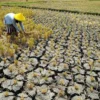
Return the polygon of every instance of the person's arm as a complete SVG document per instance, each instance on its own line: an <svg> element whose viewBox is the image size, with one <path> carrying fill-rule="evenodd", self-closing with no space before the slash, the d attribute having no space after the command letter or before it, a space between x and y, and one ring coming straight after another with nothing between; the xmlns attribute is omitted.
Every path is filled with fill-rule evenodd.
<svg viewBox="0 0 100 100"><path fill-rule="evenodd" d="M23 25L22 22L19 22L20 26L24 33L25 33L25 30Z"/></svg>
<svg viewBox="0 0 100 100"><path fill-rule="evenodd" d="M15 27L17 32L21 32L20 31L15 22L13 22L13 26Z"/></svg>

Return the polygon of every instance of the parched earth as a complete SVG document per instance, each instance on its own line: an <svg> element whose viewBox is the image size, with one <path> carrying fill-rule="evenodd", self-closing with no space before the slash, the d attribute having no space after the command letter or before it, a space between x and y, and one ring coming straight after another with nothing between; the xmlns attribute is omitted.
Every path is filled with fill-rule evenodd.
<svg viewBox="0 0 100 100"><path fill-rule="evenodd" d="M35 23L39 23L51 28L52 28L53 32L53 33L49 39L45 40L40 39L37 43L35 47L29 52L26 47L26 49L25 50L21 50L19 53L15 54L14 58L8 58L6 62L1 60L0 65L0 100L100 100L100 18L96 16L88 15L77 15L69 13L56 12L39 10L34 10L35 15L33 18ZM14 59L18 60L18 62L14 62ZM19 68L20 66L20 70L18 70Z"/></svg>

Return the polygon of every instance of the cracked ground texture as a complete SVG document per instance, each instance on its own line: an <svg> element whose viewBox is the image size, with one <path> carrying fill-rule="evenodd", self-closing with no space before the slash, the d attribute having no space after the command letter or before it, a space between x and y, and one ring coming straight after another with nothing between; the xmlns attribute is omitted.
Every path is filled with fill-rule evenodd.
<svg viewBox="0 0 100 100"><path fill-rule="evenodd" d="M38 10L34 10L35 14L33 18L35 23L42 24L53 29L53 33L49 39L45 40L40 39L35 47L30 51L28 51L26 47L26 49L22 50L17 54L15 54L15 58L19 61L16 63L14 63L13 59L9 58L6 62L2 61L0 63L0 100L100 100L100 18L96 16L88 15L79 15L75 14L58 12L48 11ZM19 69L20 66L20 71Z"/></svg>

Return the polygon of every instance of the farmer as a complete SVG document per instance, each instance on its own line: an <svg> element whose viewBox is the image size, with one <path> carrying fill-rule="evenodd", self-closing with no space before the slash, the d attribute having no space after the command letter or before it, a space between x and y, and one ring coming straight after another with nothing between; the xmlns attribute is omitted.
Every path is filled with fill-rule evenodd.
<svg viewBox="0 0 100 100"><path fill-rule="evenodd" d="M24 22L25 18L22 13L16 13L18 14L10 13L9 13L5 15L4 20L4 24L6 25L7 33L8 35L12 35L13 34L17 36L18 36L18 33L21 32L17 26L17 23L19 23L21 28L24 33L25 33L24 27L22 23L23 20Z"/></svg>

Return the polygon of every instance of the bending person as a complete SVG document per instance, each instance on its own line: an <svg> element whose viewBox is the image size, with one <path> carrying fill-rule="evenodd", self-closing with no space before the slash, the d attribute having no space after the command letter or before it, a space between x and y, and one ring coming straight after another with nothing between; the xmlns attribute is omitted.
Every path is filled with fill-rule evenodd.
<svg viewBox="0 0 100 100"><path fill-rule="evenodd" d="M18 14L11 13L9 13L5 15L4 20L4 24L6 25L7 33L8 35L12 35L13 34L17 36L18 36L18 33L22 31L18 28L17 23L19 23L21 28L24 33L25 33L24 27L22 23L24 20L25 22L25 18L22 13L16 13Z"/></svg>

